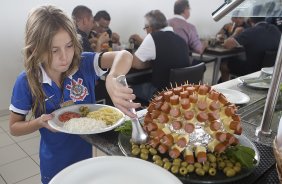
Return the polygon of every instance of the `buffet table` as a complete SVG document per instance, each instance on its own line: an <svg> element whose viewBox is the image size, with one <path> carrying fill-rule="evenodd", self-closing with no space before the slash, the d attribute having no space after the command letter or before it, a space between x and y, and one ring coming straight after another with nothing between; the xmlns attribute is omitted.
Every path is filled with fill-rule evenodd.
<svg viewBox="0 0 282 184"><path fill-rule="evenodd" d="M275 164L276 162L273 154L272 147L272 141L275 135L275 132L270 136L261 137L259 138L255 136L255 130L257 126L251 123L247 122L242 117L243 134L247 137L254 143L258 150L260 154L260 161L259 165L255 168L254 172L248 176L242 179L235 182L234 183L271 183L279 183ZM114 131L104 133L91 135L81 135L84 139L99 149L109 155L123 155L118 145L118 137L119 133ZM234 89L242 92L246 94L250 97L250 101L247 104L241 105L239 107L238 113L244 117L244 114L253 104L266 98L267 90L263 90L253 89L242 85L238 79L233 79L233 80L220 84L213 86L213 88L221 88ZM253 77L258 76L261 72L257 72L247 76Z"/></svg>

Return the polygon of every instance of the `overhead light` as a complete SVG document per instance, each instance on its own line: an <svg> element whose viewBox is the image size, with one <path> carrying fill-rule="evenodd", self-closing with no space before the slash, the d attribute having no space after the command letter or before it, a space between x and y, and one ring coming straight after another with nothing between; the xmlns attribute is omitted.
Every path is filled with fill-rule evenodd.
<svg viewBox="0 0 282 184"><path fill-rule="evenodd" d="M229 13L243 2L246 0L226 0L219 8L212 13L212 16L215 21L218 21L219 20Z"/></svg>

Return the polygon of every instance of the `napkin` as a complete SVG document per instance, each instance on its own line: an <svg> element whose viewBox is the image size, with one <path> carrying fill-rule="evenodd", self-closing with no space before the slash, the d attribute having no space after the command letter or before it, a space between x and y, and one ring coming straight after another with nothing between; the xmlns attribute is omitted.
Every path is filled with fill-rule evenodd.
<svg viewBox="0 0 282 184"><path fill-rule="evenodd" d="M281 117L279 122L277 134L277 146L280 151L282 148L282 117Z"/></svg>

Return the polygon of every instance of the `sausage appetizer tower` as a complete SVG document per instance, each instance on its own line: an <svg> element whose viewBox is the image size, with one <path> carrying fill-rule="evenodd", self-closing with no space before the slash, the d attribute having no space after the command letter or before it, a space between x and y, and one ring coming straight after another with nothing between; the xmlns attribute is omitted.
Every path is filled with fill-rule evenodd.
<svg viewBox="0 0 282 184"><path fill-rule="evenodd" d="M189 164L196 162L204 163L207 159L207 152L223 153L228 146L238 144L238 140L233 134L241 135L242 129L239 116L236 113L237 107L233 104L229 103L225 96L207 85L192 85L186 84L162 92L152 100L148 107L148 111L144 119L144 123L143 127L149 136L148 144L163 154L167 154L174 159L183 155L184 160Z"/></svg>

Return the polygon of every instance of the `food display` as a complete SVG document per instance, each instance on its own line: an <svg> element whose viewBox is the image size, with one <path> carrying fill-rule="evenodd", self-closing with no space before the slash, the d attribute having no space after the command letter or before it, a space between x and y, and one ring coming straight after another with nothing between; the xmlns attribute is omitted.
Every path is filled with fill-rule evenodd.
<svg viewBox="0 0 282 184"><path fill-rule="evenodd" d="M199 176L215 176L219 171L228 177L232 177L241 172L242 167L246 167L245 163L242 164L236 156L247 153L246 159L252 163L248 167L253 167L255 163L254 161L255 153L253 149L240 145L239 138L243 130L241 124L240 117L236 113L237 107L229 102L224 95L218 92L207 85L189 85L187 84L170 89L165 90L154 97L148 107L147 112L144 118L143 129L148 133L149 138L146 144L139 145L132 143L131 148L131 155L139 157L146 160L149 160L161 166L175 174L186 176L194 173ZM233 154L235 149L238 153Z"/></svg>

